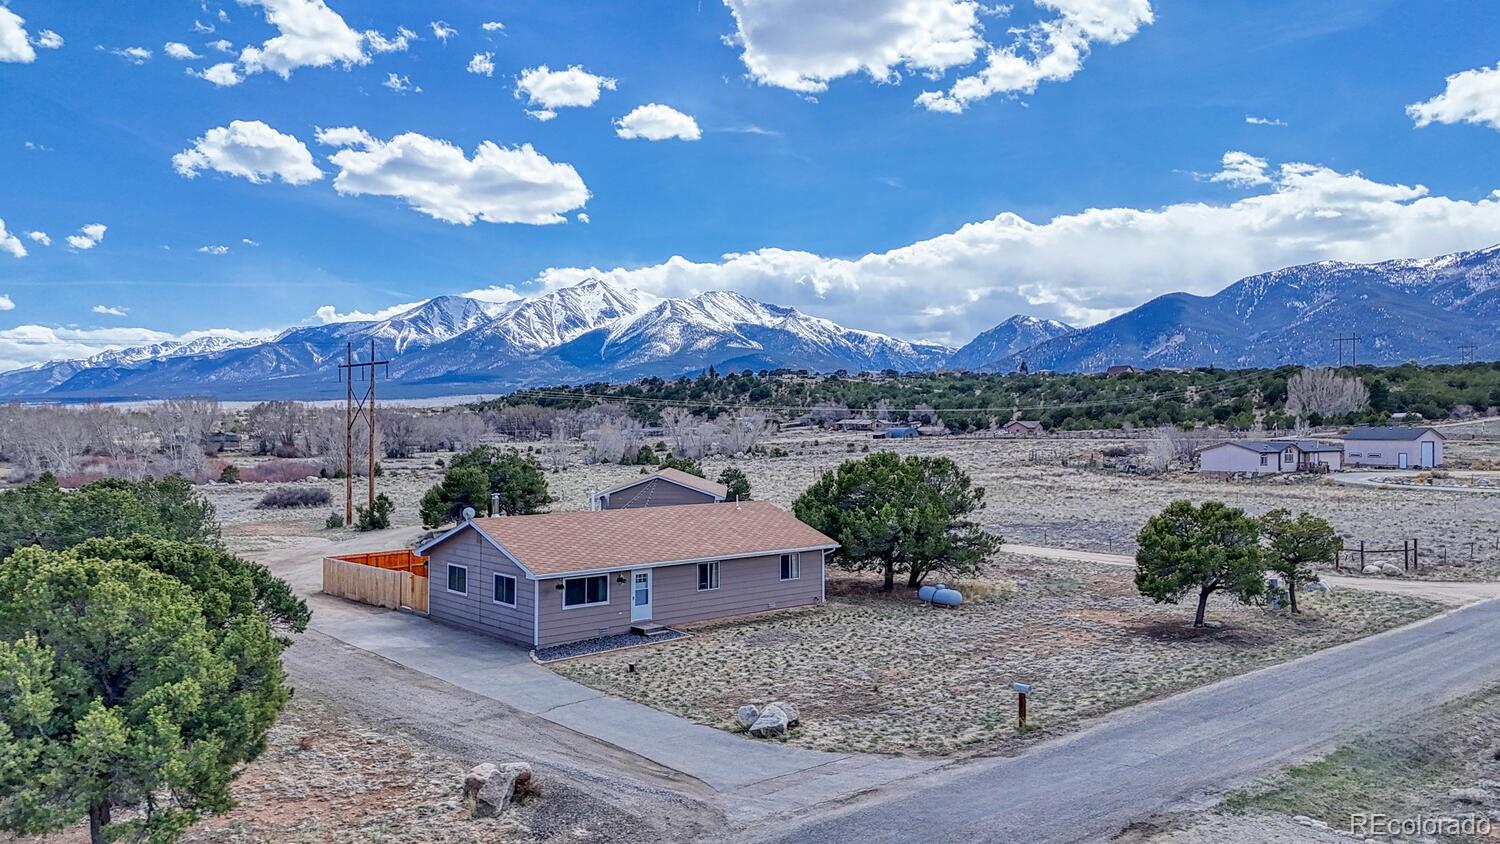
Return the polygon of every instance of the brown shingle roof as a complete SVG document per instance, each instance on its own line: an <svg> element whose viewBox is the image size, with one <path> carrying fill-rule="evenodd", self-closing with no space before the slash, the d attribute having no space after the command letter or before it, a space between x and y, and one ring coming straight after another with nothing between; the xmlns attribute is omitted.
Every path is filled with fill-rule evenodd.
<svg viewBox="0 0 1500 844"><path fill-rule="evenodd" d="M472 523L533 574L543 576L672 562L736 557L833 546L837 543L768 501L682 505L611 510L564 512L474 519Z"/></svg>
<svg viewBox="0 0 1500 844"><path fill-rule="evenodd" d="M647 475L622 483L602 491L598 495L611 494L659 478L666 479L722 499L727 497L728 490L726 486L674 468L664 468Z"/></svg>

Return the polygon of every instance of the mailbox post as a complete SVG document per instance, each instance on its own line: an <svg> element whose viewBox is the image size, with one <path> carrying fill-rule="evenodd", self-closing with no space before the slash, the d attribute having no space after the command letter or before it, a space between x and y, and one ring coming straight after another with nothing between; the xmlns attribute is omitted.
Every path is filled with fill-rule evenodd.
<svg viewBox="0 0 1500 844"><path fill-rule="evenodd" d="M1027 697L1032 688L1031 684L1016 682L1012 682L1011 687L1018 695L1018 726L1024 728L1026 724L1027 712L1026 713Z"/></svg>

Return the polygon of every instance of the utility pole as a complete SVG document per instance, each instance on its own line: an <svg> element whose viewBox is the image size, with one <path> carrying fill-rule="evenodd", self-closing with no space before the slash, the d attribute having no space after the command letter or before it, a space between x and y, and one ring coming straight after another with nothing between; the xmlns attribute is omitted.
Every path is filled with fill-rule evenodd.
<svg viewBox="0 0 1500 844"><path fill-rule="evenodd" d="M1457 350L1463 363L1470 364L1475 362L1476 345L1472 343L1466 343L1458 346Z"/></svg>
<svg viewBox="0 0 1500 844"><path fill-rule="evenodd" d="M352 350L352 343L346 343L346 362L339 365L339 377L346 382L346 458L345 464L346 504L345 525L351 525L354 521L353 490L354 464L353 430L362 417L368 426L367 455L367 507L373 509L375 497L376 391L377 367L384 366L389 378L389 360L377 359L374 338L370 342L370 359L366 362L356 362ZM356 399L353 383L356 371L363 377L367 376L367 385L362 396Z"/></svg>
<svg viewBox="0 0 1500 844"><path fill-rule="evenodd" d="M1341 336L1334 337L1338 350L1338 365L1341 369L1344 365L1344 353L1345 343L1349 343L1351 366L1357 366L1357 346L1360 339L1357 335Z"/></svg>

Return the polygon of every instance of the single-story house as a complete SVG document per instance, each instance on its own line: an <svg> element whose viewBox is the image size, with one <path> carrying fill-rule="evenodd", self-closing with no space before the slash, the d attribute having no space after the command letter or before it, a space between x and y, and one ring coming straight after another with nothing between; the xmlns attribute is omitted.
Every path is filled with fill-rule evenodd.
<svg viewBox="0 0 1500 844"><path fill-rule="evenodd" d="M1106 371L1106 375L1110 377L1114 377L1127 374L1137 374L1144 371L1132 365L1110 365Z"/></svg>
<svg viewBox="0 0 1500 844"><path fill-rule="evenodd" d="M917 427L911 426L896 426L894 425L872 435L877 439L881 438L896 439L916 438L920 437L920 432Z"/></svg>
<svg viewBox="0 0 1500 844"><path fill-rule="evenodd" d="M677 624L811 604L824 600L824 558L838 543L773 504L760 501L566 512L471 519L422 545L416 552L428 557L429 616L437 621L524 645L536 647L624 633L636 626Z"/></svg>
<svg viewBox="0 0 1500 844"><path fill-rule="evenodd" d="M1043 433L1042 422L1033 420L1012 420L1000 428L1006 434L1017 436L1037 436Z"/></svg>
<svg viewBox="0 0 1500 844"><path fill-rule="evenodd" d="M1342 466L1342 448L1339 444L1310 440L1228 440L1198 451L1199 471L1257 475L1274 474L1303 471L1319 471L1325 465L1328 471L1338 471Z"/></svg>
<svg viewBox="0 0 1500 844"><path fill-rule="evenodd" d="M601 510L723 502L729 493L726 486L674 468L665 468L590 495L590 509Z"/></svg>
<svg viewBox="0 0 1500 844"><path fill-rule="evenodd" d="M1344 436L1344 459L1346 465L1391 468L1434 468L1442 465L1444 436L1435 428L1412 426L1356 426Z"/></svg>
<svg viewBox="0 0 1500 844"><path fill-rule="evenodd" d="M888 427L888 423L875 419L851 417L834 421L827 426L831 429L841 431L876 431L883 430Z"/></svg>

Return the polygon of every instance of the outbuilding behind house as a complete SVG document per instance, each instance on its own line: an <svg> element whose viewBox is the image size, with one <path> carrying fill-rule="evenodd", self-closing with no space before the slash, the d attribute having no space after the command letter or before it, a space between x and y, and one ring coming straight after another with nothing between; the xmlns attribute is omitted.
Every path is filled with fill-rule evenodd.
<svg viewBox="0 0 1500 844"><path fill-rule="evenodd" d="M1344 456L1346 465L1355 466L1404 469L1409 468L1433 468L1443 465L1444 436L1435 428L1411 426L1359 426L1350 430L1345 436Z"/></svg>

